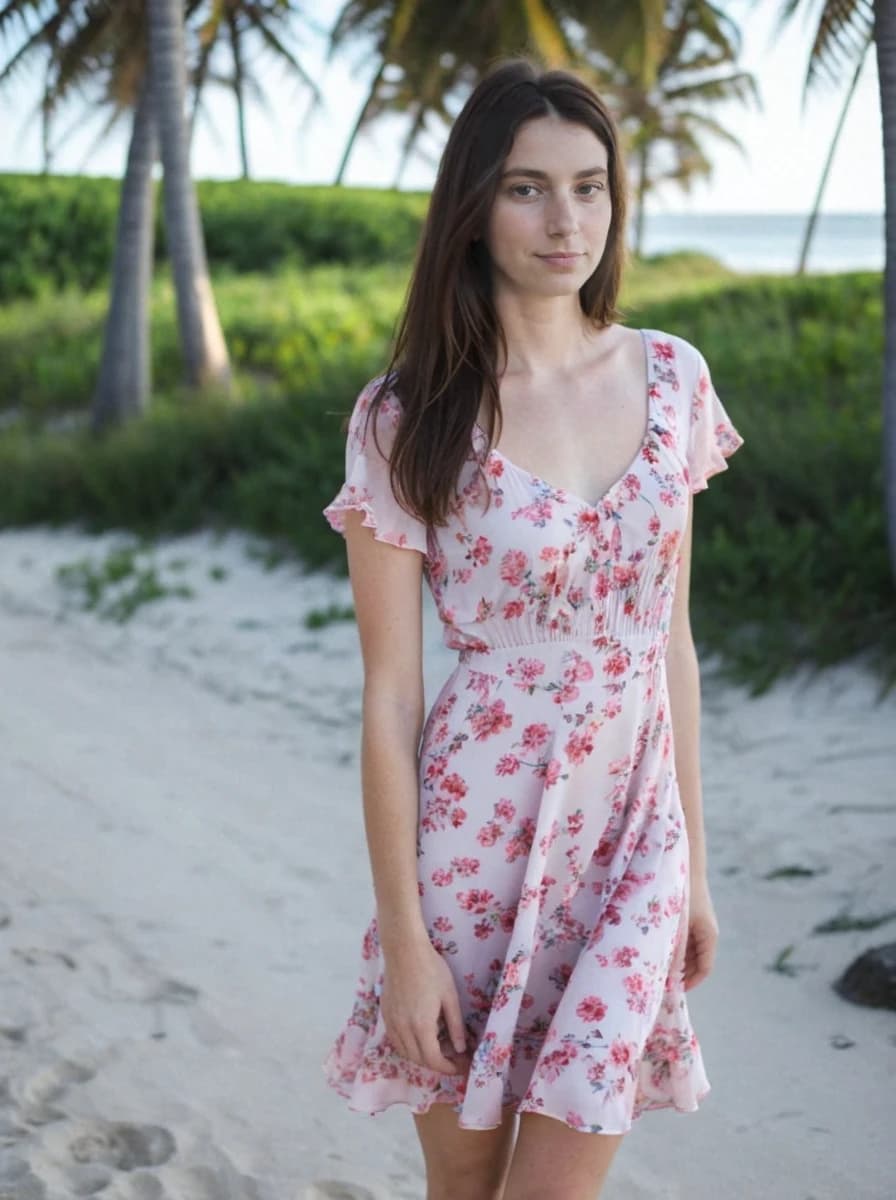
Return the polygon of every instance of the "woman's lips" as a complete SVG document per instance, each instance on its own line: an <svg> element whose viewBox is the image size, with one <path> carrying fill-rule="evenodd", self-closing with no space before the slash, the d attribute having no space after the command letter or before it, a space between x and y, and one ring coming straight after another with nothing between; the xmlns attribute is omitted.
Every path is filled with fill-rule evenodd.
<svg viewBox="0 0 896 1200"><path fill-rule="evenodd" d="M555 254L536 256L549 265L561 267L574 265L582 255L579 253L567 253L559 252Z"/></svg>

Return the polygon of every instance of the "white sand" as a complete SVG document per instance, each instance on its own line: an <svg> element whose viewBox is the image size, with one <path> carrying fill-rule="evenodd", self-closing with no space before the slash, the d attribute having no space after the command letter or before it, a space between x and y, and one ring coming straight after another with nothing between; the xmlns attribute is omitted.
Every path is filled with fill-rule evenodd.
<svg viewBox="0 0 896 1200"><path fill-rule="evenodd" d="M121 626L79 609L56 581L54 568L87 555L98 561L117 538L37 531L0 533L0 813L0 1200L62 1200L99 1193L107 1200L422 1199L421 1161L410 1116L398 1107L375 1119L351 1113L323 1081L319 1061L350 1007L360 940L371 898L357 781L360 666L354 625L346 621L312 632L303 625L308 610L351 601L347 582L285 566L266 572L242 537L197 536L157 545L151 556L165 580L192 585L195 597L157 600ZM856 668L833 670L807 688L788 682L758 701L703 674L703 770L712 885L723 936L715 973L689 997L713 1090L697 1114L645 1113L623 1145L604 1194L607 1200L880 1200L893 1192L896 1025L893 1014L852 1006L833 993L830 982L865 947L896 939L896 921L872 931L812 936L813 925L844 911L861 916L894 908L896 696L876 707L876 685ZM427 684L430 698L452 662L429 611ZM793 863L818 869L811 878L765 880L766 872ZM791 944L795 976L767 968Z"/></svg>

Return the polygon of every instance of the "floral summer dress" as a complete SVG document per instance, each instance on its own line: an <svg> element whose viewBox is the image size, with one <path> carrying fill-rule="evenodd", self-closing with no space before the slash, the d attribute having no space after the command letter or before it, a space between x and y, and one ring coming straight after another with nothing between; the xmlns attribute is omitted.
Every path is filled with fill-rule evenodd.
<svg viewBox="0 0 896 1200"><path fill-rule="evenodd" d="M679 555L689 499L743 442L715 393L704 357L688 341L662 332L642 330L648 368L649 426L633 462L605 494L593 502L551 485L493 450L477 425L460 482L462 503L448 527L430 529L399 507L389 487L387 464L363 427L376 379L357 398L347 437L346 482L324 512L333 529L343 532L345 511L359 509L376 538L424 555L423 571L457 662L427 714L419 752L418 887L429 937L453 971L473 1062L467 1075L443 1075L401 1058L390 1045L379 1008L383 971L375 914L364 935L355 1004L323 1064L328 1081L354 1110L373 1115L398 1102L420 1114L437 1102L450 1102L462 1128L487 1129L500 1125L503 1106L554 1117L583 1132L623 1133L647 1109L693 1110L710 1089L682 983L689 896L688 840L676 774L665 659ZM391 393L378 416L379 444L387 455L400 403ZM492 503L485 511L476 458L482 459Z"/></svg>

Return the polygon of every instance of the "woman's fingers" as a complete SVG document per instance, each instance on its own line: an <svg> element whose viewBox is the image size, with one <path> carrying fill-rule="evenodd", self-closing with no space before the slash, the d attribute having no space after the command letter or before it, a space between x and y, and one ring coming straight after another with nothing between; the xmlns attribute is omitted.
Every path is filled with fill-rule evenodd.
<svg viewBox="0 0 896 1200"><path fill-rule="evenodd" d="M466 1049L466 1036L459 1001L456 990L453 985L446 991L442 1004L442 1011L449 1038L456 1052L461 1055Z"/></svg>

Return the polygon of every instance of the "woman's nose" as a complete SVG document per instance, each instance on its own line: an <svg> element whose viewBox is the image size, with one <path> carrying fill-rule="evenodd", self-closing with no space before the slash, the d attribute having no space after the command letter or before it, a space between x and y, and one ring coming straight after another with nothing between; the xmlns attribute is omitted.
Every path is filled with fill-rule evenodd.
<svg viewBox="0 0 896 1200"><path fill-rule="evenodd" d="M567 236L576 230L576 217L572 201L567 197L552 197L547 209L546 222L548 233L553 236Z"/></svg>

